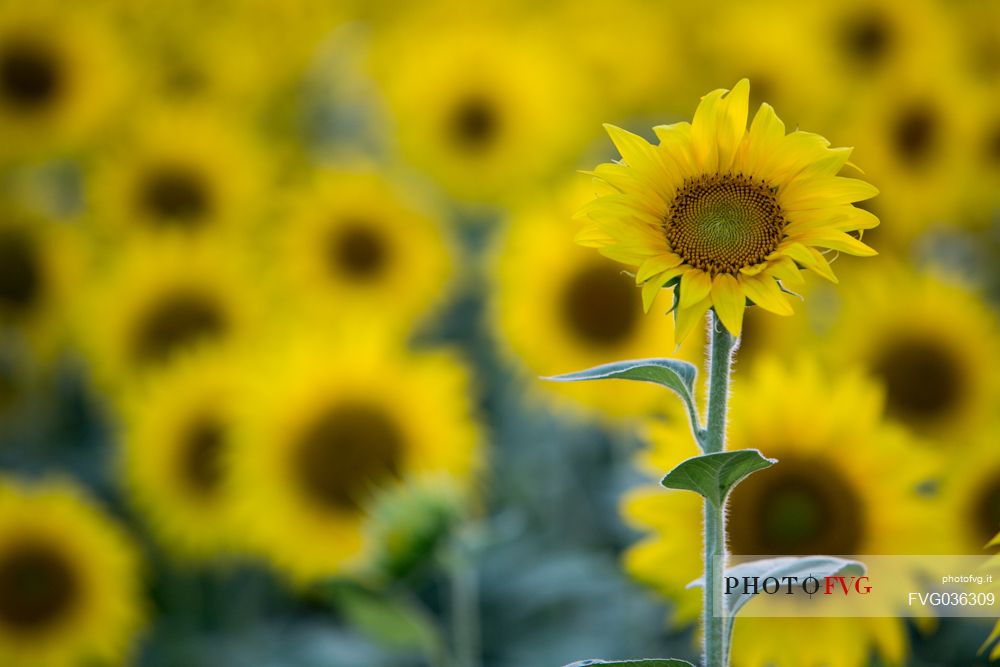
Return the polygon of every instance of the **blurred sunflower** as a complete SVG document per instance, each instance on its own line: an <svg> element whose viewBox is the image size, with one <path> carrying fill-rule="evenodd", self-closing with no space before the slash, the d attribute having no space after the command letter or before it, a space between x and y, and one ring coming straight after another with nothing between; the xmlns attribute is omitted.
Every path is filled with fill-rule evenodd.
<svg viewBox="0 0 1000 667"><path fill-rule="evenodd" d="M997 553L997 543L990 544L1000 529L1000 452L996 446L996 439L1000 426L994 418L988 427L982 429L967 447L966 454L960 457L951 457L944 469L943 480L937 489L941 504L945 506L951 527L958 532L958 548L952 553L961 554L979 554L989 545L990 552Z"/></svg>
<svg viewBox="0 0 1000 667"><path fill-rule="evenodd" d="M152 370L163 366L178 354L195 347L228 345L244 339L252 333L259 314L256 294L248 285L248 275L239 254L230 243L221 243L211 239L191 240L160 238L134 241L125 248L109 270L96 279L92 292L81 303L82 308L75 316L79 338L97 381L108 388L118 388Z"/></svg>
<svg viewBox="0 0 1000 667"><path fill-rule="evenodd" d="M138 136L123 136L116 149L109 150L89 184L93 221L98 228L119 236L140 233L173 232L189 233L250 228L261 214L267 200L262 194L266 180L263 156L256 152L247 133L230 119L222 120L206 109L196 110L151 110L137 130Z"/></svg>
<svg viewBox="0 0 1000 667"><path fill-rule="evenodd" d="M574 211L592 195L593 187L576 179L556 194L546 193L541 202L527 199L513 215L496 247L493 268L492 320L509 356L530 376L546 376L621 359L661 356L673 338L673 325L670 317L645 317L632 279L617 264L572 243L575 230L571 219ZM663 402L662 390L639 383L530 383L541 390L615 417L645 415ZM696 362L702 353L699 335L688 338L675 356Z"/></svg>
<svg viewBox="0 0 1000 667"><path fill-rule="evenodd" d="M738 555L878 554L938 552L946 535L933 504L919 495L916 488L936 472L936 460L914 443L905 430L881 421L881 394L878 386L854 371L827 379L815 364L802 359L792 369L783 369L774 358L760 360L749 376L738 377L728 430L732 449L756 448L780 461L774 467L750 476L733 491L728 512L730 550ZM872 646L891 663L900 663L906 652L906 622L895 618L743 618L735 622L732 657L735 665L784 667L818 665L852 667L866 663ZM700 576L701 501L694 493L666 491L658 486L634 491L623 503L624 516L640 529L653 533L626 553L625 566L633 576L656 587L677 603L675 622L692 622L700 611L701 591L684 587ZM652 446L643 459L644 468L659 474L699 451L682 417L651 428Z"/></svg>
<svg viewBox="0 0 1000 667"><path fill-rule="evenodd" d="M910 59L902 62L886 74L885 84L853 97L850 111L843 120L834 139L850 137L859 146L855 157L864 164L867 177L880 185L880 196L871 209L888 223L873 232L876 239L883 236L905 249L905 244L932 224L953 223L962 195L979 176L971 171L975 134L981 126L980 110L971 102L975 92L967 79L960 76L943 61L918 69Z"/></svg>
<svg viewBox="0 0 1000 667"><path fill-rule="evenodd" d="M656 109L662 112L662 105L673 103L686 59L685 42L677 33L679 23L673 20L672 7L649 0L627 0L610 4L601 2L563 0L552 4L544 18L548 32L568 41L567 46L585 69L589 86L601 91L600 99L594 102L602 107L602 117L620 116L637 110Z"/></svg>
<svg viewBox="0 0 1000 667"><path fill-rule="evenodd" d="M702 320L708 309L712 307L731 334L739 336L747 300L780 316L793 313L781 286L801 284L800 268L807 268L836 283L836 279L826 258L817 248L865 256L876 253L850 233L877 226L877 218L851 204L874 196L879 191L867 182L837 175L848 162L851 148L829 149L829 142L818 135L800 131L785 134L784 125L769 105L762 104L747 132L749 82L743 78L730 92L719 88L703 97L692 121L654 128L661 142L654 147L643 138L611 125L605 126L623 161L599 165L593 173L611 192L592 200L579 213L585 224L577 238L580 244L597 248L609 258L637 267L636 284L641 284L645 310L663 287L670 286L677 295L675 314L677 341L683 340Z"/></svg>
<svg viewBox="0 0 1000 667"><path fill-rule="evenodd" d="M829 124L838 108L843 88L843 81L837 70L822 67L814 36L809 33L802 8L791 9L789 0L762 0L752 3L730 0L706 5L693 4L678 11L696 13L687 19L702 27L691 41L692 48L703 63L695 76L690 76L684 91L691 96L701 94L705 81L733 81L745 76L754 84L750 92L750 108L756 108L764 101L782 110L782 114L795 126L808 126L814 123ZM824 77L816 77L816 71L824 71Z"/></svg>
<svg viewBox="0 0 1000 667"><path fill-rule="evenodd" d="M71 3L43 0L31 3L7 2L0 6L0 134L5 138L0 145L0 160L37 155L46 151L63 148L90 135L106 117L119 95L122 85L122 75L111 37L100 21L100 12L83 11Z"/></svg>
<svg viewBox="0 0 1000 667"><path fill-rule="evenodd" d="M230 463L247 536L258 550L297 583L351 571L372 554L368 531L369 515L380 488L393 487L401 480L442 474L469 490L480 458L478 428L472 416L468 370L451 355L443 352L415 354L395 353L380 345L362 343L339 345L329 342L296 340L286 354L277 354L272 367L256 375L259 381L245 400Z"/></svg>
<svg viewBox="0 0 1000 667"><path fill-rule="evenodd" d="M183 357L150 379L147 386L125 398L125 430L121 448L121 462L123 477L134 501L146 515L163 545L177 557L199 559L213 556L234 546L233 501L224 464L226 448L230 445L234 428L235 404L238 399L238 365L237 360L214 352L210 355L202 352Z"/></svg>
<svg viewBox="0 0 1000 667"><path fill-rule="evenodd" d="M63 340L67 323L65 317L84 259L83 245L73 230L68 227L40 217L8 202L0 202L0 330L6 338L40 361L50 360Z"/></svg>
<svg viewBox="0 0 1000 667"><path fill-rule="evenodd" d="M805 5L788 1L784 2L786 11L796 11L804 19L803 30L812 50L821 53L824 70L846 78L853 84L854 91L867 85L882 86L886 73L898 70L904 61L923 73L945 64L954 71L958 56L955 26L950 12L943 11L943 6L933 0L846 0L836 3L810 3Z"/></svg>
<svg viewBox="0 0 1000 667"><path fill-rule="evenodd" d="M831 329L822 333L817 342L820 350L836 364L860 363L886 387L886 414L924 436L936 438L944 444L958 446L992 420L1000 393L1000 380L995 371L1000 361L1000 348L995 336L988 333L1000 330L997 319L988 306L969 289L938 276L883 262L876 270L858 271L851 282L864 288L843 291L841 310Z"/></svg>
<svg viewBox="0 0 1000 667"><path fill-rule="evenodd" d="M68 482L52 481L25 488L9 480L0 480L0 663L8 667L62 667L85 664L124 665L134 636L142 623L142 598L138 554L123 530Z"/></svg>
<svg viewBox="0 0 1000 667"><path fill-rule="evenodd" d="M493 14L479 6L447 0L433 3L422 12L411 13L394 29L389 29L375 45L374 68L397 126L399 146L409 161L436 180L457 199L477 201L504 199L553 173L568 157L582 139L588 108L578 73L564 53L552 47L551 40L533 32L529 23ZM423 38L433 33L433 41Z"/></svg>
<svg viewBox="0 0 1000 667"><path fill-rule="evenodd" d="M282 237L278 267L293 293L303 295L303 305L316 314L326 312L355 317L376 316L386 324L400 325L405 331L442 299L446 282L451 272L452 254L438 221L411 197L373 171L328 172L318 176L293 204L289 218L279 232ZM391 310L375 308L374 303L393 303Z"/></svg>

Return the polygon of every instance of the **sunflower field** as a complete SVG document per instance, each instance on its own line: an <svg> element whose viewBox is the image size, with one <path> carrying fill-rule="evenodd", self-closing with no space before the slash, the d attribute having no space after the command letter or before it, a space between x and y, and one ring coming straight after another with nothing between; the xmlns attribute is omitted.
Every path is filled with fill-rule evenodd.
<svg viewBox="0 0 1000 667"><path fill-rule="evenodd" d="M650 382L548 382L545 378L625 359L668 357L700 367L721 331L739 349L720 438L779 460L731 490L722 549L738 555L997 554L1000 514L1000 4L991 0L845 0L841 2L424 0L0 0L0 667L556 667L589 657L635 660L663 654L698 663L704 591L702 501L659 480L704 444L693 400L714 400L707 372L688 377L689 408ZM998 613L978 618L740 617L725 660L737 667L987 666L1000 657Z"/></svg>

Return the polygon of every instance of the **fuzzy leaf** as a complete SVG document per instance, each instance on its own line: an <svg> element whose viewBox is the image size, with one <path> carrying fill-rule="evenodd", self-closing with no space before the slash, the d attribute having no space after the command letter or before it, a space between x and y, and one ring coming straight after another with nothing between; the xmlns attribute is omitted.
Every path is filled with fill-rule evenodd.
<svg viewBox="0 0 1000 667"><path fill-rule="evenodd" d="M681 398L685 405L693 430L697 431L698 427L697 411L694 401L694 383L698 372L694 365L680 360L659 358L613 362L581 371L543 378L550 381L569 382L609 379L633 380L658 384L671 390Z"/></svg>
<svg viewBox="0 0 1000 667"><path fill-rule="evenodd" d="M666 488L696 491L717 507L721 507L730 491L740 482L752 473L770 467L778 460L764 457L758 450L749 449L705 454L687 459L676 466L660 482Z"/></svg>

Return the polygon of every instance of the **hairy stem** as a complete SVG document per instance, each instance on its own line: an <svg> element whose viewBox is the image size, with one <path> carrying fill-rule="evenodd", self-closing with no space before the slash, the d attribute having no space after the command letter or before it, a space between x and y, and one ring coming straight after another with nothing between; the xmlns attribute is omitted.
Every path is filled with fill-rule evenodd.
<svg viewBox="0 0 1000 667"><path fill-rule="evenodd" d="M724 667L728 664L727 627L728 622L721 583L726 559L726 533L724 508L716 506L706 499L704 503L704 566L705 598L703 608L704 651L705 667ZM724 451L727 408L732 358L737 342L712 310L708 313L708 323L710 344L708 373L709 379L707 420L704 441L704 451L709 454Z"/></svg>

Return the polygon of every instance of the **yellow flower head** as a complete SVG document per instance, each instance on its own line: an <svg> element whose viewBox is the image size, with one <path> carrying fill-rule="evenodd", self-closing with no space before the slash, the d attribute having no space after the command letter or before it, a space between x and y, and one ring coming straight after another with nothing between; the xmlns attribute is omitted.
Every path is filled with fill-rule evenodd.
<svg viewBox="0 0 1000 667"><path fill-rule="evenodd" d="M0 479L0 664L9 667L61 667L86 664L117 665L125 663L134 636L143 623L142 592L138 554L125 532L66 481L47 481L28 489L7 479Z"/></svg>
<svg viewBox="0 0 1000 667"><path fill-rule="evenodd" d="M703 97L691 121L655 127L660 144L652 145L637 135L610 125L606 127L623 160L598 166L593 173L602 192L579 213L586 223L577 240L618 261L638 267L636 282L642 286L645 309L663 286L675 289L676 337L681 341L711 307L734 336L740 334L746 301L778 314L787 315L793 312L781 288L801 283L800 269L807 268L836 283L836 279L821 248L865 256L876 252L849 233L876 227L878 219L851 204L877 195L877 188L864 181L837 175L849 160L851 148L834 148L820 135L796 130L788 134L770 104L762 104L747 131L749 84L744 78L730 92L719 88Z"/></svg>

